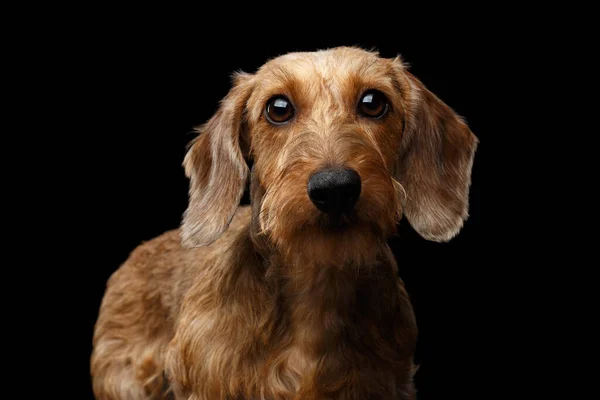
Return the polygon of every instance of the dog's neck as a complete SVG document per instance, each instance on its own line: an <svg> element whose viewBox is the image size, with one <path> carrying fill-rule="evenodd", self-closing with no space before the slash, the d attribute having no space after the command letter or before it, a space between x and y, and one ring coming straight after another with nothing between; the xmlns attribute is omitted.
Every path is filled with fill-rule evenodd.
<svg viewBox="0 0 600 400"><path fill-rule="evenodd" d="M297 264L272 251L267 258L263 258L266 281L273 295L280 321L289 326L292 337L290 339L313 357L322 356L342 342L349 339L346 334L352 325L359 324L371 329L387 324L386 319L392 319L392 309L396 307L398 278L396 265L389 253L389 248L386 244L377 258L379 262L369 265L352 264L341 267L337 265L325 265L317 262Z"/></svg>
<svg viewBox="0 0 600 400"><path fill-rule="evenodd" d="M394 265L382 258L380 263L366 267L353 265L343 268L314 264L305 266L284 264L279 256L274 256L268 261L266 273L267 281L272 290L278 324L272 331L276 338L273 342L282 344L289 352L288 367L297 372L300 376L309 375L317 368L325 375L337 376L348 368L343 361L348 354L367 354L380 365L391 362L390 370L400 358L397 346L400 329L396 320L400 312L402 299L398 295L398 279ZM379 347L370 345L377 342Z"/></svg>
<svg viewBox="0 0 600 400"><path fill-rule="evenodd" d="M275 267L269 271L273 279L277 279L280 299L284 313L288 319L296 343L302 343L302 348L312 352L314 356L325 353L335 343L339 341L346 325L351 322L357 309L356 304L358 300L357 291L359 284L355 270L348 269L342 270L337 268L316 265L298 266L284 265L283 269L288 271L276 270L281 267Z"/></svg>

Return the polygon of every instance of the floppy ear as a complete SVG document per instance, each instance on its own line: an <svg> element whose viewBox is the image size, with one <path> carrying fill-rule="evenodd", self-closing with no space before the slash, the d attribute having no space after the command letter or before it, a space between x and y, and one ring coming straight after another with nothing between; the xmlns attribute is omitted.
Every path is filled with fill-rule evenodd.
<svg viewBox="0 0 600 400"><path fill-rule="evenodd" d="M196 247L209 244L218 238L227 228L239 204L243 194L248 173L248 167L243 157L240 143L243 132L243 120L246 103L251 92L251 75L241 73L234 76L232 89L222 101L218 110L208 122L198 129L199 135L191 144L183 163L186 175L190 179L188 207L184 214L181 229L182 243L184 247Z"/></svg>
<svg viewBox="0 0 600 400"><path fill-rule="evenodd" d="M448 241L459 232L468 216L468 202L472 164L478 140L465 123L455 112L432 93L417 79L411 74L405 71L410 87L410 104L406 119L396 173L396 178L403 186L406 191L403 204L403 211L412 227L425 239L440 242Z"/></svg>

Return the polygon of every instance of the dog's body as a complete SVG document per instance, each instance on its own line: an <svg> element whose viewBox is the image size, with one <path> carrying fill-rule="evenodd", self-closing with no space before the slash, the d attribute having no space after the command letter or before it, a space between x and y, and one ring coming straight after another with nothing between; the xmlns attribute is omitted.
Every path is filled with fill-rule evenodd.
<svg viewBox="0 0 600 400"><path fill-rule="evenodd" d="M316 273L318 280L307 276L314 271L299 271L298 275L267 274L267 270L281 270L282 264L275 256L265 262L255 253L249 233L251 213L247 206L239 209L228 230L212 245L195 249L182 249L178 230L169 232L139 247L127 262L111 279L101 313L110 317L110 323L98 326L97 337L114 336L118 326L119 339L100 341L96 347L97 369L105 374L97 395L111 397L104 391L110 376L115 383L120 382L111 398L135 399L145 393L158 395L164 389L163 372L167 344L171 347L167 363L174 386L182 399L196 393L201 398L260 399L313 398L324 389L344 400L364 391L394 394L397 399L401 393L411 394L412 356L416 339L416 328L410 304L397 274L393 257L385 250L376 269L359 274L352 270L322 269ZM339 314L348 318L338 322ZM128 365L128 360L139 363Z"/></svg>
<svg viewBox="0 0 600 400"><path fill-rule="evenodd" d="M471 166L477 139L453 112L409 74L399 60L388 60L355 48L340 48L312 53L294 53L270 61L254 75L238 74L233 88L190 149L184 163L190 182L190 203L180 230L169 232L140 246L110 279L95 330L92 363L94 391L98 399L265 399L414 399L413 356L418 335L412 308L386 241L403 213L423 238L447 241L459 231L467 214ZM249 173L244 157L254 160L250 181L251 206L237 208Z"/></svg>

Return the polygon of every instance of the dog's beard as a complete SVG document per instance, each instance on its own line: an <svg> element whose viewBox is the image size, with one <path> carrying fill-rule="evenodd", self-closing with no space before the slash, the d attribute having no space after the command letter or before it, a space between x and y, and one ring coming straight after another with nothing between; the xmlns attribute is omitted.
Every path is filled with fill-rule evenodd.
<svg viewBox="0 0 600 400"><path fill-rule="evenodd" d="M267 189L263 198L259 218L261 233L266 235L288 263L304 266L310 265L343 267L350 266L373 265L385 245L387 238L394 233L400 214L400 204L395 183L391 178L383 174L362 174L368 178L363 179L361 195L353 210L344 215L332 216L321 212L311 203L306 190L306 186L298 183L307 181L301 174L305 171L289 171L284 178Z"/></svg>

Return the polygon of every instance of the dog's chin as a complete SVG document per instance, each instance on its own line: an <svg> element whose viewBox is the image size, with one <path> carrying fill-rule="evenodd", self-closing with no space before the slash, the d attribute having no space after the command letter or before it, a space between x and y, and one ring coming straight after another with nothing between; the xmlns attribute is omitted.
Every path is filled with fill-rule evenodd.
<svg viewBox="0 0 600 400"><path fill-rule="evenodd" d="M332 235L341 234L347 231L358 231L366 235L371 235L383 241L387 240L389 236L394 234L398 221L393 213L387 215L382 212L383 207L371 206L354 209L348 212L340 213L324 213L316 210L308 219L307 223L314 229L319 229L324 233Z"/></svg>
<svg viewBox="0 0 600 400"><path fill-rule="evenodd" d="M319 212L315 217L312 229L319 229L323 234L330 235L337 235L344 234L344 232L357 229L365 233L369 232L371 234L378 236L383 236L382 229L371 221L365 221L360 218L356 212L334 214L336 213L326 214Z"/></svg>
<svg viewBox="0 0 600 400"><path fill-rule="evenodd" d="M314 265L320 267L340 267L374 265L386 245L386 230L370 221L362 220L358 213L340 214L336 215L319 213L304 221L293 228L288 226L285 237L273 237L276 246L290 263L305 266Z"/></svg>
<svg viewBox="0 0 600 400"><path fill-rule="evenodd" d="M331 231L335 232L347 229L359 223L358 219L355 213L348 213L330 214L318 213L316 217L318 227L326 231Z"/></svg>

